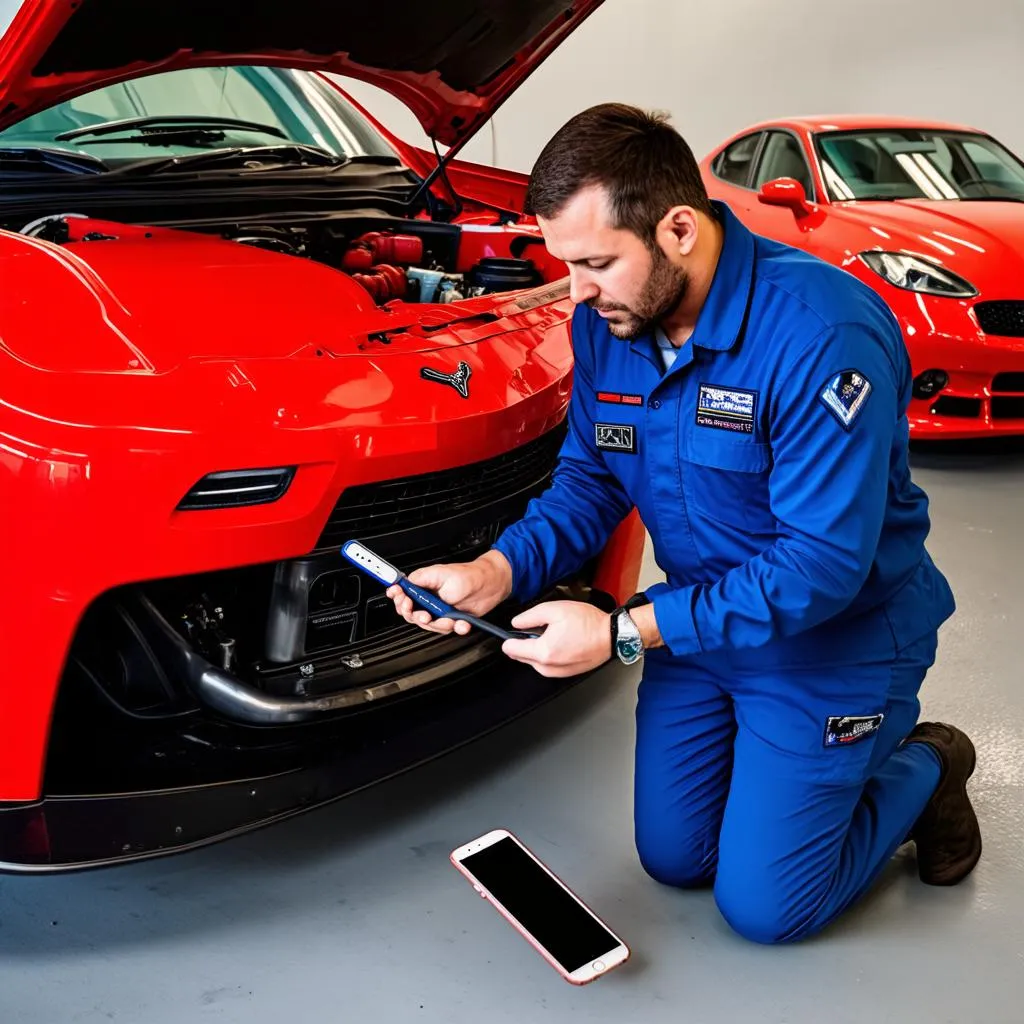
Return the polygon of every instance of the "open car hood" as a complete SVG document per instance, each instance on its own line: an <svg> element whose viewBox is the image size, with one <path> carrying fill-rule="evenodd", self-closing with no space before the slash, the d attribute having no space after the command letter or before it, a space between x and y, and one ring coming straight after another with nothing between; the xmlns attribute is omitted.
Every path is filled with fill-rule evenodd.
<svg viewBox="0 0 1024 1024"><path fill-rule="evenodd" d="M340 0L26 0L0 43L0 129L77 94L134 77L188 67L239 64L266 64L333 72L360 79L391 92L411 109L429 136L448 146L461 146L528 75L602 0L384 0L353 3Z"/></svg>

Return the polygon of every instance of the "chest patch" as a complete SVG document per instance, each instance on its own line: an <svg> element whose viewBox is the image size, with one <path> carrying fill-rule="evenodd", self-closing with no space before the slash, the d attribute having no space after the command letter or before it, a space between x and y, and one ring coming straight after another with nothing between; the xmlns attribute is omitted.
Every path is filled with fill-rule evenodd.
<svg viewBox="0 0 1024 1024"><path fill-rule="evenodd" d="M696 423L701 426L749 434L753 434L757 392L743 389L727 388L701 383L698 395L696 417Z"/></svg>
<svg viewBox="0 0 1024 1024"><path fill-rule="evenodd" d="M598 449L634 454L637 452L635 430L634 426L629 424L619 424L595 423L595 444Z"/></svg>
<svg viewBox="0 0 1024 1024"><path fill-rule="evenodd" d="M599 391L596 396L598 402L613 404L620 404L636 406L642 406L644 401L643 396L635 394L627 394Z"/></svg>
<svg viewBox="0 0 1024 1024"><path fill-rule="evenodd" d="M868 398L872 389L870 381L857 370L846 370L831 377L820 394L820 399L845 429L849 430Z"/></svg>

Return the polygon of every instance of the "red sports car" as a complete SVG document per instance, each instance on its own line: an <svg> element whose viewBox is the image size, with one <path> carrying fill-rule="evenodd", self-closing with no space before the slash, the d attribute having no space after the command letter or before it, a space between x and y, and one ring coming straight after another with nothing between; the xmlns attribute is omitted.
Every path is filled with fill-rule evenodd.
<svg viewBox="0 0 1024 1024"><path fill-rule="evenodd" d="M914 438L964 438L1000 434L1024 434L1024 163L991 136L969 127L894 118L822 117L765 122L741 131L707 156L701 166L711 196L726 201L751 230L805 250L846 269L875 288L886 300L903 329L915 376L909 423Z"/></svg>
<svg viewBox="0 0 1024 1024"><path fill-rule="evenodd" d="M0 869L39 871L126 860L191 848L326 802L478 736L547 699L563 686L506 660L488 635L440 637L405 625L377 585L339 557L339 544L356 536L404 569L479 554L550 480L562 438L573 371L565 267L548 256L535 223L521 214L525 178L459 163L453 155L513 89L600 1L506 0L347 6L315 0L254 0L243 7L192 0L156 5L130 0L27 0L0 45L0 464L4 585L0 598ZM635 590L644 535L634 513L582 571L554 591L609 607ZM352 75L400 96L447 154L405 148L351 103L324 72Z"/></svg>

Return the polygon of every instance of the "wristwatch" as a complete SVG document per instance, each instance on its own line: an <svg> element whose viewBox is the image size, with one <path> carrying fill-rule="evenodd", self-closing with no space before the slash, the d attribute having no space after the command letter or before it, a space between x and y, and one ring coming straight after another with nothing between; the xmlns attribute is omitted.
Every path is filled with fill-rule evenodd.
<svg viewBox="0 0 1024 1024"><path fill-rule="evenodd" d="M635 595L611 613L611 629L612 651L624 665L632 665L644 655L643 643L639 629L629 613L631 609L649 603L649 598L642 592Z"/></svg>

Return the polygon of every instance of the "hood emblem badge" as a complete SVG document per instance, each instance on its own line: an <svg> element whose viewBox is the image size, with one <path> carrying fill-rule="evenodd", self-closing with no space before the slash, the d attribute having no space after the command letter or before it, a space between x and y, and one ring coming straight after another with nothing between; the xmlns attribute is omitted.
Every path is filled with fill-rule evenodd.
<svg viewBox="0 0 1024 1024"><path fill-rule="evenodd" d="M464 399L468 399L469 395L468 382L472 372L470 366L465 361L460 361L455 372L448 374L427 367L421 368L420 373L421 377L426 380L448 385L455 389Z"/></svg>

